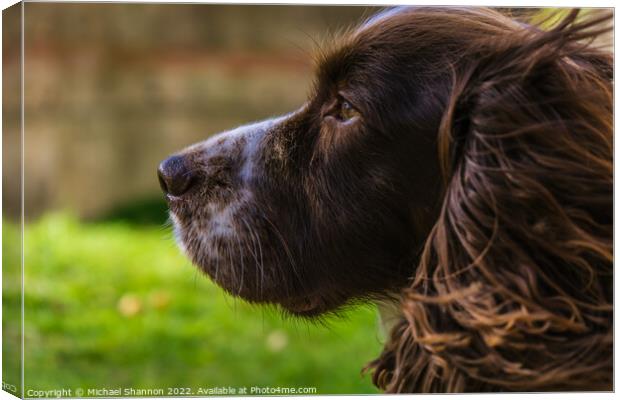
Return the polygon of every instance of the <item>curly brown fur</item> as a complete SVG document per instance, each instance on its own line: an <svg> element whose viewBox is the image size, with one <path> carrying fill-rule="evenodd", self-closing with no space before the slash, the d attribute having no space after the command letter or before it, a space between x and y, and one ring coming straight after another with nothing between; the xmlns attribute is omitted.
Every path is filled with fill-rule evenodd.
<svg viewBox="0 0 620 400"><path fill-rule="evenodd" d="M381 357L372 363L374 383L389 392L423 392L585 390L612 390L612 260L612 196L613 176L611 59L606 55L588 47L588 40L597 37L601 23L610 17L578 21L575 11L549 32L530 29L500 37L482 38L472 43L470 51L476 54L465 63L455 63L452 93L439 131L440 157L447 183L440 215L428 238L412 282L401 298L403 318L395 327Z"/></svg>

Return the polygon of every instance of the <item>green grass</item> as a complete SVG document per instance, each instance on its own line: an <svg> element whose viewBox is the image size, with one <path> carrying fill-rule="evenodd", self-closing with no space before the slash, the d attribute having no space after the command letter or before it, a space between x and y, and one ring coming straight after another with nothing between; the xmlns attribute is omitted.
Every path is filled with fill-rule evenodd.
<svg viewBox="0 0 620 400"><path fill-rule="evenodd" d="M20 374L21 342L21 279L20 232L13 226L3 224L2 263L2 310L3 314L2 327L2 375L3 389L16 395L21 392Z"/></svg>
<svg viewBox="0 0 620 400"><path fill-rule="evenodd" d="M138 389L184 387L194 390L218 386L245 387L257 386L316 387L318 394L345 393L376 393L369 376L360 374L361 367L380 352L381 346L377 331L375 310L370 307L357 309L348 313L346 318L328 320L327 327L284 318L277 313L233 299L197 272L179 253L167 228L131 225L118 222L83 223L66 215L52 214L27 227L25 234L25 388L40 390L63 388L134 388ZM9 250L15 227L4 222L3 226L4 240L3 265L19 263L19 252ZM5 289L3 300L13 304L19 302L19 289ZM5 318L17 318L17 307L5 310Z"/></svg>

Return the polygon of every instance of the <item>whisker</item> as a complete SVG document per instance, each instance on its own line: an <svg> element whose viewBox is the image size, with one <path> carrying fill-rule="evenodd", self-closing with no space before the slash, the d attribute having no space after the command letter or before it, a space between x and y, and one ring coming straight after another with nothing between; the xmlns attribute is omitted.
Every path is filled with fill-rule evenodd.
<svg viewBox="0 0 620 400"><path fill-rule="evenodd" d="M237 294L239 296L242 291L244 282L243 282L245 270L244 257L243 251L240 238L239 239L239 234L235 232L234 236L235 236L238 246L238 250L241 267L241 271L239 288Z"/></svg>
<svg viewBox="0 0 620 400"><path fill-rule="evenodd" d="M303 285L303 280L296 267L296 264L292 256L292 254L288 245L283 237L281 233L272 221L262 212L262 217L269 223L272 228L278 239L282 245L295 275L301 285ZM288 285L286 289L288 293Z"/></svg>
<svg viewBox="0 0 620 400"><path fill-rule="evenodd" d="M248 244L248 250L250 250L253 257L256 263L256 267L257 271L260 270L260 278L258 273L256 275L256 283L259 288L260 297L262 298L263 292L262 284L263 266L259 262L257 255L256 243L258 239L250 225L247 222L245 218L241 217L241 220L245 226L250 237L252 246L252 250ZM262 281L259 284L259 278Z"/></svg>
<svg viewBox="0 0 620 400"><path fill-rule="evenodd" d="M215 282L218 282L221 254L222 250L220 245L219 244L219 240L216 239L216 244L215 242L214 246L217 252L217 256L215 257L216 261L215 262L215 271L214 278Z"/></svg>

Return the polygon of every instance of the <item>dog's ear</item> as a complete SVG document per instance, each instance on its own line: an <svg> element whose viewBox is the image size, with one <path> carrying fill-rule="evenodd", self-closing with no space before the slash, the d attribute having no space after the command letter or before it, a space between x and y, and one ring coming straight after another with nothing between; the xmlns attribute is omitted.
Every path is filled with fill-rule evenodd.
<svg viewBox="0 0 620 400"><path fill-rule="evenodd" d="M453 87L439 131L439 152L446 185L440 215L425 244L412 284L403 293L401 303L403 318L394 328L381 356L371 364L375 384L389 392L442 392L492 390L612 390L612 278L613 178L611 57L595 48L596 38L608 29L609 16L583 17L573 11L551 30L528 28L506 37L484 38L473 44L468 56L454 66Z"/></svg>

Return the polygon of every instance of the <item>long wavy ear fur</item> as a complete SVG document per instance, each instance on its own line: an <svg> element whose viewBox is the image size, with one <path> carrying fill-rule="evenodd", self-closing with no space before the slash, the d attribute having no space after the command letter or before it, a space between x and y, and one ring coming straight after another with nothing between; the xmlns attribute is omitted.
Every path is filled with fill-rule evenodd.
<svg viewBox="0 0 620 400"><path fill-rule="evenodd" d="M541 391L552 390L612 390L613 205L612 90L612 61L609 55L594 48L591 42L608 29L611 16L583 18L575 11L549 30L531 28L503 37L492 37L473 44L465 57L454 65L454 85L439 132L439 152L447 184L441 212L427 241L411 284L402 294L402 319L394 328L381 356L369 365L376 385L389 392Z"/></svg>

